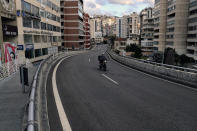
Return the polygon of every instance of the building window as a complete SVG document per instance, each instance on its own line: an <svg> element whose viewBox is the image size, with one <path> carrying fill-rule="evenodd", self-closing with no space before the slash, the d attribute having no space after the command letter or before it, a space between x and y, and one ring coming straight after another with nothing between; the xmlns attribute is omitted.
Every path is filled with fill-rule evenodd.
<svg viewBox="0 0 197 131"><path fill-rule="evenodd" d="M189 23L193 23L197 22L197 17L189 19Z"/></svg>
<svg viewBox="0 0 197 131"><path fill-rule="evenodd" d="M173 20L168 22L167 21L167 26L169 26L174 25L175 21Z"/></svg>
<svg viewBox="0 0 197 131"><path fill-rule="evenodd" d="M42 55L48 55L48 48L43 48L42 51Z"/></svg>
<svg viewBox="0 0 197 131"><path fill-rule="evenodd" d="M53 31L56 31L57 29L57 27L55 26L53 26Z"/></svg>
<svg viewBox="0 0 197 131"><path fill-rule="evenodd" d="M47 6L50 8L52 8L52 3L49 1L47 1Z"/></svg>
<svg viewBox="0 0 197 131"><path fill-rule="evenodd" d="M39 8L33 5L32 6L32 14L36 15L34 16L39 16Z"/></svg>
<svg viewBox="0 0 197 131"><path fill-rule="evenodd" d="M41 49L35 49L35 57L38 57L42 56Z"/></svg>
<svg viewBox="0 0 197 131"><path fill-rule="evenodd" d="M29 59L35 58L34 57L34 50L32 49L30 50L26 50L25 53L25 57Z"/></svg>
<svg viewBox="0 0 197 131"><path fill-rule="evenodd" d="M23 26L25 27L32 28L32 20L29 18L23 17Z"/></svg>
<svg viewBox="0 0 197 131"><path fill-rule="evenodd" d="M166 38L169 39L173 39L174 37L174 35L170 34L172 35L166 35Z"/></svg>
<svg viewBox="0 0 197 131"><path fill-rule="evenodd" d="M47 43L47 37L48 36L44 35L42 37L42 42Z"/></svg>
<svg viewBox="0 0 197 131"><path fill-rule="evenodd" d="M167 32L174 32L174 27L170 28L167 28Z"/></svg>
<svg viewBox="0 0 197 131"><path fill-rule="evenodd" d="M53 31L53 29L52 25L48 24L47 23L47 28L49 31Z"/></svg>
<svg viewBox="0 0 197 131"><path fill-rule="evenodd" d="M32 44L33 42L32 35L24 34L24 44Z"/></svg>
<svg viewBox="0 0 197 131"><path fill-rule="evenodd" d="M41 42L40 35L34 35L34 42L36 43L40 43Z"/></svg>
<svg viewBox="0 0 197 131"><path fill-rule="evenodd" d="M173 46L174 44L175 43L171 41L167 41L166 44L167 45Z"/></svg>
<svg viewBox="0 0 197 131"><path fill-rule="evenodd" d="M53 37L52 36L48 36L48 42L53 42Z"/></svg>
<svg viewBox="0 0 197 131"><path fill-rule="evenodd" d="M42 23L41 21L41 28L42 30L46 30L46 23Z"/></svg>
<svg viewBox="0 0 197 131"><path fill-rule="evenodd" d="M53 42L57 42L57 36L53 36Z"/></svg>
<svg viewBox="0 0 197 131"><path fill-rule="evenodd" d="M58 38L58 42L61 42L62 40L60 35Z"/></svg>
<svg viewBox="0 0 197 131"><path fill-rule="evenodd" d="M23 11L31 13L31 4L27 2L26 2L23 0L21 2Z"/></svg>
<svg viewBox="0 0 197 131"><path fill-rule="evenodd" d="M46 12L44 10L40 10L40 16L46 18Z"/></svg>
<svg viewBox="0 0 197 131"><path fill-rule="evenodd" d="M40 29L40 22L37 20L33 20L33 28L38 29Z"/></svg>

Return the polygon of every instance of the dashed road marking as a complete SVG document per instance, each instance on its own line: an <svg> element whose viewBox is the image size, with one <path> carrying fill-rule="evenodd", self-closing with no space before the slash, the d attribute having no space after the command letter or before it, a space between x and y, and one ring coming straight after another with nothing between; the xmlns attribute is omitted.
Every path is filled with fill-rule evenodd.
<svg viewBox="0 0 197 131"><path fill-rule="evenodd" d="M109 77L104 74L101 75L115 84L118 85L119 85L119 83Z"/></svg>

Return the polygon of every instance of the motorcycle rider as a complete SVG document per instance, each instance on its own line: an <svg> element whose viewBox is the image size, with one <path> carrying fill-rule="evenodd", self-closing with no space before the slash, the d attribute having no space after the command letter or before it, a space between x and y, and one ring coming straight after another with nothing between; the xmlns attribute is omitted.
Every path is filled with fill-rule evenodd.
<svg viewBox="0 0 197 131"><path fill-rule="evenodd" d="M105 58L104 52L103 54L98 56L98 60L100 65L99 64L100 69L104 68L102 69L106 70L106 64L103 62L107 61L106 56Z"/></svg>
<svg viewBox="0 0 197 131"><path fill-rule="evenodd" d="M100 55L99 54L98 59L99 63L103 63L106 59L107 60L104 54L104 53Z"/></svg>

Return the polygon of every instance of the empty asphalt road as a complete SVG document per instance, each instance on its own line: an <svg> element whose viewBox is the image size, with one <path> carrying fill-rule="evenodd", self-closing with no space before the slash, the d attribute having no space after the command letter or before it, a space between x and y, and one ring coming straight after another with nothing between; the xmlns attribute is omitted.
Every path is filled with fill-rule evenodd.
<svg viewBox="0 0 197 131"><path fill-rule="evenodd" d="M56 79L57 87L62 104L68 120L73 131L197 131L197 91L159 79L150 76L131 69L127 68L108 58L109 60L107 64L108 70L105 72L99 70L97 58L106 48L106 46L97 46L94 50L63 60L57 68ZM51 131L63 131L62 126L55 101L52 86L52 77L54 66L49 75L47 84L48 112Z"/></svg>

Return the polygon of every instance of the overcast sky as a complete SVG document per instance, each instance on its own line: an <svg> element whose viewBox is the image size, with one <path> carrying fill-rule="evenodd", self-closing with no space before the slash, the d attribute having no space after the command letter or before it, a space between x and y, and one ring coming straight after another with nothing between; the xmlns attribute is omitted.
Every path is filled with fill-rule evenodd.
<svg viewBox="0 0 197 131"><path fill-rule="evenodd" d="M132 12L138 12L138 13L143 9L147 7L152 7L154 2L154 0L84 0L84 6L85 12L89 13L91 16L95 14L102 14L116 16L120 16L131 13Z"/></svg>

